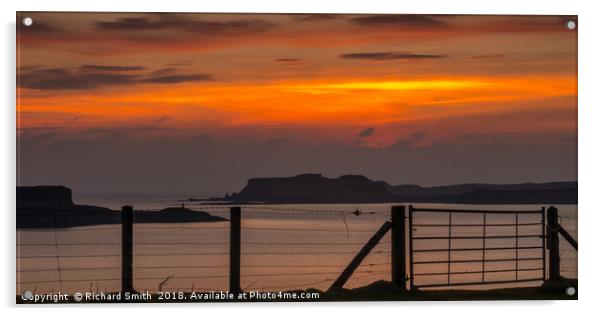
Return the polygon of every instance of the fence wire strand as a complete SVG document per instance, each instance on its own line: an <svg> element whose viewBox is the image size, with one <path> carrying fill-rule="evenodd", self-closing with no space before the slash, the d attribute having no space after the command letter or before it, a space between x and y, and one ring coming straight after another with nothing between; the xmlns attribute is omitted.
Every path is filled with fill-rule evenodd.
<svg viewBox="0 0 602 316"><path fill-rule="evenodd" d="M296 256L340 256L346 263L365 243L366 239L377 230L356 224L355 219L390 220L390 211L371 211L352 208L344 210L281 206L277 205L227 205L189 206L185 204L173 208L184 207L193 211L212 212L229 212L231 207L238 206L242 208L242 214L277 214L303 216L311 220L313 216L331 216L333 221L340 219L338 223L345 226L336 228L315 226L303 227L270 226L265 223L251 223L241 226L242 231L254 232L301 233L314 234L319 237L322 232L336 236L336 240L298 240L307 234L296 234L294 239L283 241L279 234L268 235L277 240L257 238L257 234L249 235L256 238L243 240L241 244L249 247L240 253L245 256L256 256L251 264L242 264L241 268L248 271L240 274L244 278L257 278L244 289L295 289L301 287L318 286L331 281L347 266L339 262L325 263L320 259L315 263L299 263L283 264L273 259L292 257L297 261ZM27 214L19 217L33 217L54 218L54 227L45 230L54 234L54 240L41 242L19 242L17 248L32 249L25 252L18 250L17 260L56 259L55 267L20 267L17 274L55 273L57 279L24 280L18 275L16 284L58 284L59 290L63 288L63 283L96 283L122 281L117 277L68 278L89 271L113 273L122 267L113 265L101 266L74 266L78 259L118 258L122 255L113 251L101 252L108 247L121 245L120 241L89 241L75 242L73 238L61 241L60 235L68 236L72 233L89 233L103 235L109 232L122 230L119 225L109 224L69 227L62 227L59 219L68 216L84 216L80 214L66 214L48 215ZM135 263L133 269L142 275L135 277L135 281L147 282L172 280L177 281L213 279L228 279L228 274L189 274L197 269L206 273L210 269L228 269L227 264L215 264L215 258L203 259L212 256L228 256L227 246L231 243L223 240L185 240L181 241L165 240L142 240L133 242ZM225 222L159 223L143 222L134 224L134 233L158 232L152 239L158 239L164 237L163 230L183 230L216 232L215 236L223 233L226 237L230 227ZM389 273L391 269L381 270L377 268L390 266L390 261L377 261L384 255L391 254L390 249L375 248L370 254L375 258L361 264L355 279L360 280ZM265 278L297 277L307 277L304 283L276 286L269 285L270 280ZM198 251L165 251L164 247L179 246L184 247L201 246ZM342 233L361 235L361 241L339 241ZM196 287L194 281L189 287L161 287L165 290L174 289L199 289L220 291L210 287ZM576 273L578 268L562 261L561 273ZM568 260L577 260L569 254L576 253L570 249L561 249L561 258ZM439 226L446 227L450 225L426 223L414 225L420 229ZM135 215L141 212L155 212L165 210L157 208L136 209ZM120 213L113 214L91 214L92 218L105 216L114 217ZM169 264L156 264L159 258L170 258ZM517 226L536 226L540 223L520 222ZM511 227L518 224L488 224L487 226ZM54 253L40 253L43 247L54 248ZM559 220L575 220L577 216L559 216ZM453 227L460 226L471 227L480 225L454 223ZM378 246L391 244L391 240L381 240ZM69 253L84 247L87 253ZM19 231L24 232L44 230L26 228ZM156 275L165 272L171 275L167 278ZM189 257L184 265L179 257ZM317 249L300 249L291 247L313 247ZM530 258L508 258L515 261ZM277 269L264 273L261 269ZM422 237L439 237L426 234ZM216 250L215 247L222 247L224 251ZM207 250L203 246L215 246ZM314 281L310 277L322 277ZM472 238L472 234L461 237ZM517 237L508 235L503 238ZM179 250L191 250L186 247Z"/></svg>

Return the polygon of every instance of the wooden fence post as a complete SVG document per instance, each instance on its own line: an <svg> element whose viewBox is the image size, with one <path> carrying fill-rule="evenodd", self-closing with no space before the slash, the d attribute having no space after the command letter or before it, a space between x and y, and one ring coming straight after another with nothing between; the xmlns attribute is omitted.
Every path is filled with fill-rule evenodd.
<svg viewBox="0 0 602 316"><path fill-rule="evenodd" d="M121 286L122 292L134 292L133 281L133 207L131 206L123 206L122 209L122 270L122 282Z"/></svg>
<svg viewBox="0 0 602 316"><path fill-rule="evenodd" d="M391 265L391 279L394 284L402 289L406 289L406 256L405 217L405 206L392 206L391 211L391 219L392 223L391 236Z"/></svg>
<svg viewBox="0 0 602 316"><path fill-rule="evenodd" d="M230 263L229 284L230 292L236 295L241 292L240 281L240 270L241 248L241 207L230 207Z"/></svg>
<svg viewBox="0 0 602 316"><path fill-rule="evenodd" d="M548 242L547 242L549 253L549 281L560 281L560 263L559 240L559 234L558 211L556 207L550 206L547 211L547 220L548 224L547 233Z"/></svg>
<svg viewBox="0 0 602 316"><path fill-rule="evenodd" d="M328 291L335 289L342 288L343 286L352 275L359 266L363 260L370 252L379 242L386 234L391 228L391 221L386 221L372 237L368 241L356 255L339 276L333 283L329 288Z"/></svg>
<svg viewBox="0 0 602 316"><path fill-rule="evenodd" d="M408 259L409 269L409 290L412 291L414 290L414 260L413 255L414 257L413 250L413 205L410 204L408 207L408 237L407 241L409 257Z"/></svg>

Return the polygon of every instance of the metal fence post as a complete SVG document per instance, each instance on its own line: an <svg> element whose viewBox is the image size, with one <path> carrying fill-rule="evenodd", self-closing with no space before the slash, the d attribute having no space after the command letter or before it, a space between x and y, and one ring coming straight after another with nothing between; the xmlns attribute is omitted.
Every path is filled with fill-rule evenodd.
<svg viewBox="0 0 602 316"><path fill-rule="evenodd" d="M123 206L122 209L122 270L122 282L121 286L122 292L134 292L133 281L133 249L132 245L133 241L133 206Z"/></svg>

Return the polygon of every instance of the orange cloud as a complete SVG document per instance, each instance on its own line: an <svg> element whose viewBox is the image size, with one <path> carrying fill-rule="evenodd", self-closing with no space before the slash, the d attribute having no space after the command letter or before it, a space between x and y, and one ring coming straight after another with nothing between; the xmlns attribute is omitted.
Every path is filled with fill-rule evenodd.
<svg viewBox="0 0 602 316"><path fill-rule="evenodd" d="M20 128L47 126L55 124L57 112L65 117L83 117L76 123L80 126L97 126L146 125L166 116L171 119L160 123L175 129L195 131L211 128L240 128L246 126L262 126L283 127L306 126L341 128L352 126L378 126L394 123L414 124L421 121L488 113L503 113L528 110L533 100L553 100L543 108L574 108L575 104L557 104L556 98L577 95L574 78L563 76L549 77L497 78L483 77L382 80L373 78L360 78L340 80L290 81L227 84L223 83L185 84L160 88L144 85L133 91L125 88L91 93L83 91L66 95L30 95L31 90L21 89L19 112L22 116ZM34 119L28 113L40 113Z"/></svg>
<svg viewBox="0 0 602 316"><path fill-rule="evenodd" d="M345 139L371 126L376 132L362 139L371 144L393 142L404 130L400 126L425 126L430 124L428 136L477 132L490 128L475 124L451 123L459 118L487 116L493 123L495 115L514 130L526 131L540 129L516 113L529 113L528 118L547 112L550 123L545 128L570 126L559 114L576 108L576 32L567 30L564 24L568 16L331 15L324 16L263 14L249 15L224 14L200 15L157 14L26 13L34 18L34 25L29 30L19 25L18 127L22 129L60 127L75 133L77 129L134 126L161 126L161 132L213 133L237 137L250 137L267 129L276 134L299 128L322 132L324 138ZM490 133L508 133L504 128L495 124Z"/></svg>

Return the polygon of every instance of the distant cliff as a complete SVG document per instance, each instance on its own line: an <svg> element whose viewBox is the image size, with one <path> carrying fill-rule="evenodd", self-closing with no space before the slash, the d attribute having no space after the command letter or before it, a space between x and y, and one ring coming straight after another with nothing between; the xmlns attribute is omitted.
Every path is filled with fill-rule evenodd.
<svg viewBox="0 0 602 316"><path fill-rule="evenodd" d="M16 190L16 200L17 208L34 207L58 207L73 206L72 195L71 189L63 186L18 186Z"/></svg>
<svg viewBox="0 0 602 316"><path fill-rule="evenodd" d="M539 204L543 203L552 204L576 204L578 188L576 181L568 181L564 182L529 183L511 184L486 184L474 183L442 186L424 187L413 185L401 185L391 186L384 182L380 182L385 186L394 194L404 201L413 202L449 203L472 204Z"/></svg>
<svg viewBox="0 0 602 316"><path fill-rule="evenodd" d="M111 224L118 223L120 216L120 212L115 212L103 207L74 204L72 200L72 193L71 189L63 186L18 186L16 189L16 223L18 229L25 228L59 228L76 226L106 224Z"/></svg>
<svg viewBox="0 0 602 316"><path fill-rule="evenodd" d="M319 174L303 174L292 177L272 178L257 178L248 180L246 187L240 192L231 195L230 199L234 201L257 201L277 203L302 203L306 202L319 203L333 203L337 202L364 203L388 201L395 199L395 195L390 192L387 188L361 175L347 175L334 179L323 177Z"/></svg>
<svg viewBox="0 0 602 316"><path fill-rule="evenodd" d="M399 185L393 186L383 181L374 181L360 175L345 175L335 179L324 177L319 174L304 174L291 177L259 178L250 179L243 190L226 198L234 203L251 202L280 203L370 203L403 202L483 204L577 204L577 182L559 182L508 184L499 185L493 184L464 184L444 186L426 187L415 185Z"/></svg>

